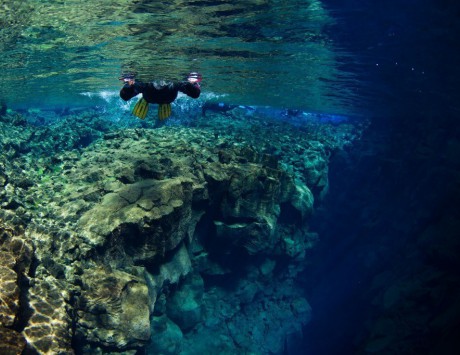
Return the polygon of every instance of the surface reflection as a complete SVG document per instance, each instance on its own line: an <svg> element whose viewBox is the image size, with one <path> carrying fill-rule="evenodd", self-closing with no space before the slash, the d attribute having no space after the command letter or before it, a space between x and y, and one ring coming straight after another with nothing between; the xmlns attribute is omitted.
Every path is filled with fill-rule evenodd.
<svg viewBox="0 0 460 355"><path fill-rule="evenodd" d="M323 30L333 24L333 20L318 0L277 1L257 0L232 2L211 0L189 1L178 0L169 2L124 0L108 1L4 1L0 13L2 24L0 35L2 82L1 96L11 105L29 104L75 104L81 97L77 93L119 89L117 78L122 70L135 70L143 81L155 78L178 79L190 70L204 73L204 90L223 96L222 100L238 104L267 105L342 113L356 110L356 101L352 90L348 86L353 79L352 74L340 69L340 58L344 58Z"/></svg>

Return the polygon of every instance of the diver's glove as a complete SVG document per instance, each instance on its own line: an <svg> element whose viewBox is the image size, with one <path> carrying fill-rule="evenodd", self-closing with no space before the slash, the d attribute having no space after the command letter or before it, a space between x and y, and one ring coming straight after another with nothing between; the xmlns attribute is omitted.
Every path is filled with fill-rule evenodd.
<svg viewBox="0 0 460 355"><path fill-rule="evenodd" d="M135 83L131 85L128 83L125 84L120 91L120 96L123 100L127 101L137 95L143 92L143 88L145 87L145 84L137 82L135 82Z"/></svg>

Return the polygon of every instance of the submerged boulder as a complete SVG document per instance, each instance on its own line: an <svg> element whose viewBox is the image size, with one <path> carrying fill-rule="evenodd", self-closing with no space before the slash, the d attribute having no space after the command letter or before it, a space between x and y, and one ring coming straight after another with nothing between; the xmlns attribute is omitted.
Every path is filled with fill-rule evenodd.
<svg viewBox="0 0 460 355"><path fill-rule="evenodd" d="M111 347L120 350L126 350L138 348L147 344L150 338L149 306L150 302L148 290L145 279L119 270L112 270L98 266L82 275L82 280L81 294L78 298L77 307L77 337L96 346Z"/></svg>
<svg viewBox="0 0 460 355"><path fill-rule="evenodd" d="M154 316L151 323L152 339L151 343L147 346L146 350L148 354L156 354L173 355L180 354L182 350L182 345L183 335L181 329L165 315L163 315L158 317Z"/></svg>
<svg viewBox="0 0 460 355"><path fill-rule="evenodd" d="M90 245L103 246L108 249L122 245L125 253L132 257L135 263L145 263L157 258L163 258L167 252L177 247L182 240L187 237L192 219L192 182L179 178L162 180L142 180L133 184L125 185L103 196L101 201L83 215L79 220L80 234Z"/></svg>
<svg viewBox="0 0 460 355"><path fill-rule="evenodd" d="M168 300L166 310L168 317L174 321L179 326L182 331L188 331L202 320L202 299L204 291L204 284L202 279L198 273L193 275L190 275L181 283L179 287L171 296Z"/></svg>

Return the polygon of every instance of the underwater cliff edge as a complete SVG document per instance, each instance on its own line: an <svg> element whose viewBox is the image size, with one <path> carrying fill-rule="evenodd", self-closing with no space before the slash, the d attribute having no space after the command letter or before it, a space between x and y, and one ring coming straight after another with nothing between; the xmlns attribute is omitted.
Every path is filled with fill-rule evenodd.
<svg viewBox="0 0 460 355"><path fill-rule="evenodd" d="M155 129L143 128L144 121L130 119L134 127L121 128L107 115L89 110L44 123L50 113L35 111L27 117L13 112L2 116L1 207L1 237L0 241L2 318L0 350L12 353L138 353L142 351L149 353L282 353L300 347L302 326L309 322L311 309L297 278L308 262L305 252L316 243L318 236L308 227L314 201L322 199L328 188L328 162L331 155L358 140L363 126L344 122L339 124L316 121L297 127L278 119L255 115L248 116L245 108L236 107L224 115L212 112L184 127L183 122Z"/></svg>

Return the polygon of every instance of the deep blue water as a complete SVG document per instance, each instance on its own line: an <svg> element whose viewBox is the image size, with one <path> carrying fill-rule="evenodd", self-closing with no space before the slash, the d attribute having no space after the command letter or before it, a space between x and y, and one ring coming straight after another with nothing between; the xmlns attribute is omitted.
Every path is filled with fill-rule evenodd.
<svg viewBox="0 0 460 355"><path fill-rule="evenodd" d="M459 219L459 189L458 185L459 153L458 148L460 111L458 82L460 6L455 1L339 1L328 1L343 25L340 29L332 28L335 38L357 55L359 63L350 63L351 67L372 83L365 94L373 98L372 124L362 142L354 150L333 158L331 169L331 191L321 212L316 214L315 225L322 236L322 242L312 255L314 268L307 273L306 282L314 312L312 320L305 329L305 352L313 354L344 354L365 353L365 344L373 326L383 319L402 319L391 324L398 329L387 329L387 333L400 333L392 341L393 347L374 351L383 354L454 354L458 350L459 318L451 319L437 329L429 323L441 313L454 314L459 299L457 291L448 293L459 288L458 261L444 254L436 255L435 249L440 246L458 252L458 223L445 223ZM418 281L422 286L406 293L399 303L397 316L374 301L384 290L398 282L405 285ZM420 289L434 290L440 284L446 285L445 294L438 295L437 302ZM437 271L441 275L434 281L424 281L424 274ZM375 287L375 275L382 275L382 283Z"/></svg>

